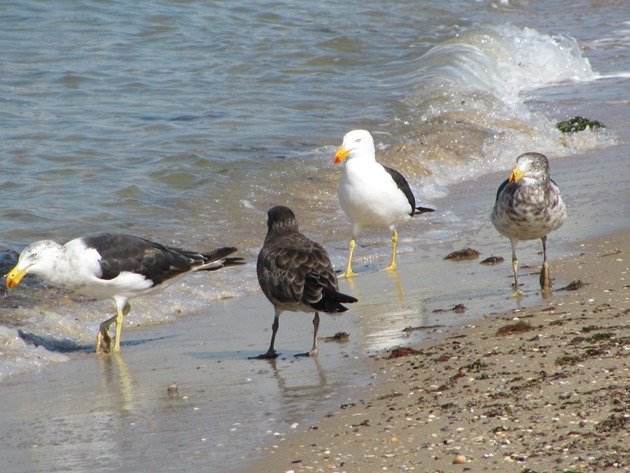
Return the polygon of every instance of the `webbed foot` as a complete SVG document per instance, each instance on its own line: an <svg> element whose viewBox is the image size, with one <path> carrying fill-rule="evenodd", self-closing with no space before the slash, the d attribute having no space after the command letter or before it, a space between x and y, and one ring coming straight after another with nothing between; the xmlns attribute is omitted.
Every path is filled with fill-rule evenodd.
<svg viewBox="0 0 630 473"><path fill-rule="evenodd" d="M109 353L111 349L111 338L108 332L108 330L101 327L98 332L96 339L95 348L94 350L96 354L100 354Z"/></svg>
<svg viewBox="0 0 630 473"><path fill-rule="evenodd" d="M251 357L248 357L248 359L264 359L271 360L276 359L279 355L279 353L274 350L268 350L266 353Z"/></svg>
<svg viewBox="0 0 630 473"><path fill-rule="evenodd" d="M294 357L316 357L318 356L318 352L316 349L308 352L295 354Z"/></svg>
<svg viewBox="0 0 630 473"><path fill-rule="evenodd" d="M549 266L548 262L544 262L541 269L540 278L540 286L543 291L551 291L552 286L551 285L551 280Z"/></svg>
<svg viewBox="0 0 630 473"><path fill-rule="evenodd" d="M356 276L358 274L356 273L350 269L348 269L342 273L338 276L339 279L344 278L351 278Z"/></svg>

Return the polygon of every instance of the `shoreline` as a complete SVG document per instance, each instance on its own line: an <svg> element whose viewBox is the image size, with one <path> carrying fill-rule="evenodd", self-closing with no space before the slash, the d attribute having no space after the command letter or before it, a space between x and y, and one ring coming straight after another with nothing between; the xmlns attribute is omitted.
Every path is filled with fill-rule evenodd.
<svg viewBox="0 0 630 473"><path fill-rule="evenodd" d="M282 318L277 344L282 356L272 363L249 359L268 347L273 308L259 291L244 297L220 300L171 323L127 327L124 333L122 356L97 356L84 351L66 353L68 361L51 364L36 372L2 381L6 414L0 436L9 440L0 451L3 469L11 473L63 470L71 461L83 469L141 471L160 469L164 471L239 471L260 455L269 455L258 462L272 461L262 471L299 471L295 463L276 465L277 456L268 452L273 444L281 447L310 425L319 426L328 411L335 413L373 393L377 383L386 382L394 364L373 359L402 344L418 348L449 336L455 325L466 332L482 324L484 315L511 314L518 302L510 298L511 271L507 263L489 267L478 262L490 255L509 255L509 242L499 236L487 219L488 199L504 175L503 171L455 186L441 202L439 217L405 226L397 274L381 271L387 259L370 257L361 264L358 278L340 281L342 291L357 297L361 301L341 316L324 316L319 330L322 338L344 331L350 334L349 342L322 343L318 359L294 359L293 354L304 352L312 340L312 325L307 315L287 313ZM570 219L553 237L551 248L551 270L555 288L571 283L574 273L558 271L564 259L576 257L582 249L574 243L576 235L613 234L617 228L628 228L623 219L624 169L619 147L555 161L554 175L564 176L563 189L572 204ZM536 265L540 263L538 241L519 246L519 258L525 265L520 273L524 294L519 302L523 307L540 305ZM440 239L440 220L455 218L463 225L459 240ZM460 262L444 261L443 256L469 245L481 252L480 259ZM606 169L605 194L593 186L592 167ZM423 241L416 245L406 237L426 225L429 231ZM69 316L55 308L56 318L41 313L41 322L53 323ZM475 362L480 356L466 361L440 362L438 366L460 367ZM459 372L453 371L427 383L439 387ZM397 393L383 392L393 401L407 399ZM477 459L463 465L473 471L481 465ZM176 383L178 395L171 397L166 389ZM359 465L346 471L363 471L371 466ZM451 309L461 303L466 307L462 314ZM453 465L446 461L441 471L452 471ZM468 221L483 222L477 227L465 226ZM409 465L417 471L426 471L424 465ZM355 428L370 435L366 425ZM301 471L329 470L320 466ZM100 452L94 452L94 442L101 444ZM518 473L528 466L516 463ZM331 472L345 469L331 464ZM345 258L346 246L336 257ZM613 220L606 217L612 213L621 217ZM364 421L351 418L351 426ZM318 232L304 232L313 238Z"/></svg>
<svg viewBox="0 0 630 473"><path fill-rule="evenodd" d="M381 471L497 471L514 472L626 470L630 465L627 405L628 367L623 365L630 351L630 331L627 322L629 300L628 255L630 251L630 230L624 230L575 245L577 256L552 261L552 275L558 280L581 281L582 286L573 291L556 289L551 297L534 306L485 317L473 322L434 335L427 341L410 345L406 351L390 351L366 361L377 375L372 385L357 390L315 425L256 450L260 457L238 472Z"/></svg>

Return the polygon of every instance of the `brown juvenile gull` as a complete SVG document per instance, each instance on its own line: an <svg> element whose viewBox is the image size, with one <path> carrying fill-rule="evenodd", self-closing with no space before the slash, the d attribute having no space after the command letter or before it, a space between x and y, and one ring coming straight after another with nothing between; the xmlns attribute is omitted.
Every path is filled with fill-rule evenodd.
<svg viewBox="0 0 630 473"><path fill-rule="evenodd" d="M510 239L512 250L512 262L514 281L515 295L519 294L517 273L518 269L518 262L516 254L517 243L521 240L541 239L543 248L543 263L540 276L540 286L545 291L551 290L551 281L546 251L546 245L547 235L561 226L567 218L566 208L557 185L549 176L549 164L547 159L543 154L530 152L520 155L517 159L517 164L508 178L499 187L491 216L491 220L498 232Z"/></svg>
<svg viewBox="0 0 630 473"><path fill-rule="evenodd" d="M338 281L326 250L319 244L309 239L299 232L295 215L290 208L283 206L275 206L268 211L268 232L258 256L257 265L257 274L259 283L264 294L274 307L275 313L269 350L256 358L274 358L278 356L274 348L275 339L279 326L279 316L285 310L315 313L313 320L314 331L312 349L302 356L317 356L317 336L319 324L319 312L336 313L349 310L341 304L357 302L356 298L338 292Z"/></svg>
<svg viewBox="0 0 630 473"><path fill-rule="evenodd" d="M27 273L35 274L52 285L96 299L113 298L116 310L116 315L100 324L94 351L101 353L120 350L123 317L132 310L128 300L134 297L154 293L168 285L179 276L194 271L212 271L227 266L243 264L242 258L226 257L238 250L232 247L224 247L205 253L165 246L139 237L122 234L101 233L73 239L64 245L48 240L36 241L22 251L17 264L6 277L6 285L10 288L16 286ZM112 323L116 324L114 344L112 349L109 328Z"/></svg>
<svg viewBox="0 0 630 473"><path fill-rule="evenodd" d="M344 164L338 188L338 194L341 207L353 224L352 236L349 245L349 255L346 269L339 277L351 277L356 275L351 265L357 237L363 227L385 227L391 231L392 249L391 264L385 269L392 272L397 270L396 260L398 237L397 228L408 221L414 215L434 211L434 209L416 206L415 198L406 179L397 170L381 165L376 161L374 142L370 133L365 130L354 130L347 133L344 137L342 145L337 151L334 157L334 164Z"/></svg>

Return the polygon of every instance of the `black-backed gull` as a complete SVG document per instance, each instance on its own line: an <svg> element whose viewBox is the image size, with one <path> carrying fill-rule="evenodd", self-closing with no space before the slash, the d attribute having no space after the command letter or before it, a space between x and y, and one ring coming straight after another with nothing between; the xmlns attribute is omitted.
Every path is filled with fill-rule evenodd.
<svg viewBox="0 0 630 473"><path fill-rule="evenodd" d="M344 164L338 188L338 194L341 207L353 223L352 236L350 241L347 268L339 277L351 277L356 274L352 269L352 259L357 239L363 227L385 227L391 231L392 249L391 264L385 269L396 272L397 267L396 263L398 236L397 228L408 221L414 215L434 211L434 209L416 206L415 198L404 176L394 169L379 164L376 160L374 142L370 133L365 130L354 130L347 133L344 137L342 145L337 151L334 157L334 164Z"/></svg>
<svg viewBox="0 0 630 473"><path fill-rule="evenodd" d="M226 257L238 250L232 247L223 247L204 253L165 246L136 236L120 234L101 233L74 239L63 245L50 240L42 240L31 244L21 252L17 265L6 275L6 285L10 288L16 286L27 273L35 274L52 285L96 299L113 298L116 309L116 315L100 324L95 347L97 353L120 350L123 317L129 313L131 308L128 299L152 293L166 286L179 276L193 271L204 270L215 270L227 266L243 264L242 258ZM116 333L112 349L109 328L112 323L116 323Z"/></svg>

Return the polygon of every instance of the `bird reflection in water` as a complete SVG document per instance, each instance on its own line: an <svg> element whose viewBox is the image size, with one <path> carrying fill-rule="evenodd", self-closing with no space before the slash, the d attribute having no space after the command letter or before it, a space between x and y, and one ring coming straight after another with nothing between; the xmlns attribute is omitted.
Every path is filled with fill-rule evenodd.
<svg viewBox="0 0 630 473"><path fill-rule="evenodd" d="M317 357L312 357L312 362L305 360L295 360L271 359L267 360L271 369L272 377L276 380L279 394L282 400L282 407L281 414L286 422L294 422L303 420L306 412L315 412L334 390L340 388L340 383L329 384L325 371Z"/></svg>
<svg viewBox="0 0 630 473"><path fill-rule="evenodd" d="M354 278L345 279L351 290L362 303L356 307L358 319L359 332L356 341L362 348L369 351L389 349L399 345L408 343L408 333L404 332L407 327L424 325L428 325L429 315L425 300L412 300L406 297L402 280L398 272L386 272L375 273L375 280L371 281L369 286L365 285L368 279Z"/></svg>
<svg viewBox="0 0 630 473"><path fill-rule="evenodd" d="M120 352L113 352L108 354L99 355L95 357L98 361L101 367L102 379L101 383L102 387L102 392L109 397L110 405L118 405L121 412L130 412L134 411L133 396L133 379L127 364Z"/></svg>

